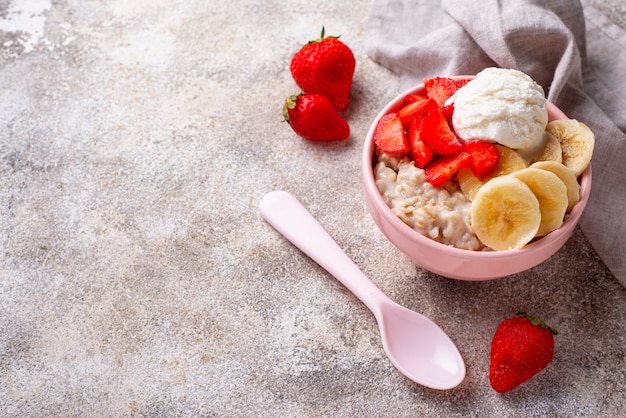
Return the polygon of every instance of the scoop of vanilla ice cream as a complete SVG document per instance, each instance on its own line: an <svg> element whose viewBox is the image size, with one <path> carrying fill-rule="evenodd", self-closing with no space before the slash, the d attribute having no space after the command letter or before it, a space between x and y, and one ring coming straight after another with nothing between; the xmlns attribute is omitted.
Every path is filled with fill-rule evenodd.
<svg viewBox="0 0 626 418"><path fill-rule="evenodd" d="M457 91L454 97L454 112L452 118L453 127L459 137L466 140L478 139L492 141L514 149L533 149L543 142L544 133L548 118L545 95L543 89L530 77L524 73L513 69L487 68L477 74L475 78Z"/></svg>

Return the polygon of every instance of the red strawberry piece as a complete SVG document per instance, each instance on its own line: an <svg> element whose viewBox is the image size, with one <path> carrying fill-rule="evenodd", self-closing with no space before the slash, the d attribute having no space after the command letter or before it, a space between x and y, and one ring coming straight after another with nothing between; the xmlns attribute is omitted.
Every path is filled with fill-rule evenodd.
<svg viewBox="0 0 626 418"><path fill-rule="evenodd" d="M442 114L447 121L450 126L452 126L452 117L454 110L454 103L452 103L448 105L444 105L441 109Z"/></svg>
<svg viewBox="0 0 626 418"><path fill-rule="evenodd" d="M471 155L464 151L458 153L453 155L441 155L437 156L426 165L425 170L425 174L426 180L434 186L440 186L450 179L460 170L468 166L471 161Z"/></svg>
<svg viewBox="0 0 626 418"><path fill-rule="evenodd" d="M440 107L443 107L446 100L450 97L460 88L470 81L469 79L457 80L445 77L436 77L428 79L424 79L424 84L428 97L435 99Z"/></svg>
<svg viewBox="0 0 626 418"><path fill-rule="evenodd" d="M491 347L489 376L491 385L496 392L506 392L516 387L529 379L547 366L553 358L554 344L554 335L558 335L557 331L536 317L519 312L517 316L504 320L498 327L493 337Z"/></svg>
<svg viewBox="0 0 626 418"><path fill-rule="evenodd" d="M421 93L410 93L405 96L404 100L405 104L408 104L424 100L422 99L426 99L429 97L425 94L427 93L419 92Z"/></svg>
<svg viewBox="0 0 626 418"><path fill-rule="evenodd" d="M455 154L462 150L462 145L450 127L447 121L439 109L432 109L423 117L421 127L421 138L430 149L437 154L444 155L450 155Z"/></svg>
<svg viewBox="0 0 626 418"><path fill-rule="evenodd" d="M336 111L329 99L325 96L318 94L298 94L290 97L285 103L283 110L284 120L288 122L294 131L300 136L306 139L314 141L332 141L343 140L349 137L350 133L350 127L343 117Z"/></svg>
<svg viewBox="0 0 626 418"><path fill-rule="evenodd" d="M493 171L499 160L499 153L495 145L489 142L478 140L465 142L463 144L463 149L472 155L471 169L474 175L479 178L487 177Z"/></svg>
<svg viewBox="0 0 626 418"><path fill-rule="evenodd" d="M455 81L457 88L458 89L462 87L468 83L472 79L464 79L460 80L455 80Z"/></svg>
<svg viewBox="0 0 626 418"><path fill-rule="evenodd" d="M407 135L410 147L410 154L416 167L423 168L434 156L433 151L425 144L420 135L421 125L422 118L417 114L415 114L408 120Z"/></svg>
<svg viewBox="0 0 626 418"><path fill-rule="evenodd" d="M307 94L321 94L327 96L338 111L346 110L349 100L351 86L356 64L355 58L350 48L340 40L338 36L326 38L323 27L320 38L309 42L300 49L292 58L290 65L290 70L296 84Z"/></svg>
<svg viewBox="0 0 626 418"><path fill-rule="evenodd" d="M433 98L441 108L443 106L446 100L450 97L457 91L459 87L454 79L443 77L435 77L428 79L424 79L424 83L425 87L428 97Z"/></svg>
<svg viewBox="0 0 626 418"><path fill-rule="evenodd" d="M409 117L418 109L430 99L426 98L421 100L417 101L406 103L397 111L398 115L403 122L404 123L408 122Z"/></svg>
<svg viewBox="0 0 626 418"><path fill-rule="evenodd" d="M422 117L432 109L438 108L435 101L429 98L424 98L424 99L410 103L406 104L397 112L404 125L406 125L411 117L415 115Z"/></svg>
<svg viewBox="0 0 626 418"><path fill-rule="evenodd" d="M402 122L396 113L392 112L382 117L379 121L374 131L373 138L376 145L381 151L392 154L405 153L410 150L409 144L407 140Z"/></svg>

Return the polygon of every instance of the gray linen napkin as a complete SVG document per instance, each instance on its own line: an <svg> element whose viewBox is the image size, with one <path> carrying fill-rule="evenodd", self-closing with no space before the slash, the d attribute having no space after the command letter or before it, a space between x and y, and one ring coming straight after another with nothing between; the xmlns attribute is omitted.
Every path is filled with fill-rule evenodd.
<svg viewBox="0 0 626 418"><path fill-rule="evenodd" d="M626 287L626 168L626 100L624 96L626 84L626 33L591 6L577 0L485 0L478 2L463 0L374 0L366 26L365 47L370 57L399 75L399 93L421 82L424 77L474 74L486 67L494 66L518 69L528 74L545 89L548 98L570 117L587 124L597 136L593 160L593 181L591 197L580 223L584 234L617 279Z"/></svg>

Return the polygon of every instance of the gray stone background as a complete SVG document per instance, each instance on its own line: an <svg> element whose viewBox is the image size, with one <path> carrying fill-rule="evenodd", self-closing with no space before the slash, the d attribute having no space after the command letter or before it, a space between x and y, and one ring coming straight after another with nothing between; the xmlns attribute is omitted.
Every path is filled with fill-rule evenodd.
<svg viewBox="0 0 626 418"><path fill-rule="evenodd" d="M231 2L166 0L0 0L0 397L0 416L71 417L247 416L614 417L625 414L626 291L607 270L579 230L560 252L535 269L499 280L476 283L445 279L418 268L383 238L365 208L360 183L360 152L368 126L381 107L398 93L395 76L366 57L362 42L370 1L235 0ZM457 344L467 364L467 379L452 391L426 389L404 378L385 357L374 318L345 288L275 232L257 213L260 198L272 189L289 190L303 202L364 272L392 299L435 320ZM324 144L302 141L280 120L283 99L298 91L287 70L291 56L305 41L317 37L323 24L354 50L357 66L348 118L353 134L347 142ZM496 394L488 383L489 345L497 324L519 308L539 315L558 329L554 361L535 378L507 394ZM625 29L626 4L623 0L588 1Z"/></svg>

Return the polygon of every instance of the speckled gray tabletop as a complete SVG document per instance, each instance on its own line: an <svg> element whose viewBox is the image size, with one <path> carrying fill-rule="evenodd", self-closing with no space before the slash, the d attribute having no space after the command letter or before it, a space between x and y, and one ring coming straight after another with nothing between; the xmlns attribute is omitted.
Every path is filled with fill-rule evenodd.
<svg viewBox="0 0 626 418"><path fill-rule="evenodd" d="M362 42L370 2L235 0L231 2L156 0L104 1L0 0L0 416L110 417L255 416L616 417L626 412L626 291L610 273L578 229L563 249L535 269L496 281L466 282L442 278L419 268L386 241L365 208L360 181L360 153L368 125L382 106L398 93L396 77L366 57ZM288 190L302 201L363 271L392 299L435 320L455 340L467 364L467 377L461 385L450 391L429 390L406 379L386 359L373 315L338 282L279 235L259 215L257 206L264 194L275 189ZM283 99L298 91L287 70L290 57L304 42L317 36L322 25L352 47L358 61L348 117L353 132L347 142L322 144L300 140L280 119ZM519 308L538 314L558 329L554 362L532 380L506 394L496 394L488 383L489 345L497 324ZM590 2L625 28L626 3L619 0Z"/></svg>

